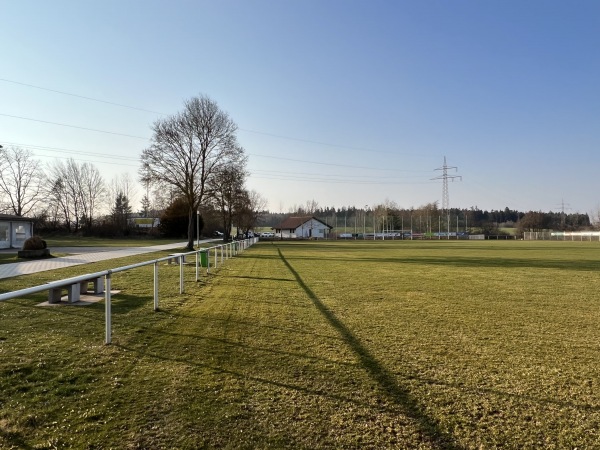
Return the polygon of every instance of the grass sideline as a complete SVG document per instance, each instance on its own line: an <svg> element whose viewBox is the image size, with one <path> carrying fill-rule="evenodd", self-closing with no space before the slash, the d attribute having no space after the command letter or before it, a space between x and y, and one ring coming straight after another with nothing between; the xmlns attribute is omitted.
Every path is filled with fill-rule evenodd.
<svg viewBox="0 0 600 450"><path fill-rule="evenodd" d="M113 288L129 287L113 303L113 346L103 346L104 311L102 302L88 307L35 308L44 296L0 302L0 448L427 448L460 449L483 448L592 448L597 445L600 420L600 332L599 243L503 241L497 242L371 242L272 242L256 245L196 285L192 266L186 267L186 294L178 295L178 267L161 265L161 312L152 312L150 268L113 275ZM0 281L0 290L24 287L47 277L61 278L81 273L74 268Z"/></svg>

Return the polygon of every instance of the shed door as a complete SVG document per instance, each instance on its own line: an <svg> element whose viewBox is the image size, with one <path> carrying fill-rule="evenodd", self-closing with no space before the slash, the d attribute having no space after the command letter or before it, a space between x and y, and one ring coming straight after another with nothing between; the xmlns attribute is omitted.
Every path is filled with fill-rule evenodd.
<svg viewBox="0 0 600 450"><path fill-rule="evenodd" d="M30 227L28 223L24 223L15 222L13 225L13 231L12 248L22 248L24 241L30 237L31 237Z"/></svg>

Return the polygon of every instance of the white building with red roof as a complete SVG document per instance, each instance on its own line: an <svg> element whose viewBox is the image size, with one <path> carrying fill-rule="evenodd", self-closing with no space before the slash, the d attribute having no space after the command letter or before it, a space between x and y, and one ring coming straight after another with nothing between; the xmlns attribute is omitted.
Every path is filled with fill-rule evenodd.
<svg viewBox="0 0 600 450"><path fill-rule="evenodd" d="M287 218L279 224L273 227L274 230L277 237L290 238L327 238L333 227L318 219L312 216L293 216Z"/></svg>

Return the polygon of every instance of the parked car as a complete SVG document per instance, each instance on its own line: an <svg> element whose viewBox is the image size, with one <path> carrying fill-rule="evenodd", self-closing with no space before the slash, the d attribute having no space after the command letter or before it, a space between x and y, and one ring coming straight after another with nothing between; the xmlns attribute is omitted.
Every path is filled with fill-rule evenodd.
<svg viewBox="0 0 600 450"><path fill-rule="evenodd" d="M224 235L225 234L219 231L214 231L213 236L216 237L223 237Z"/></svg>
<svg viewBox="0 0 600 450"><path fill-rule="evenodd" d="M270 232L264 232L260 233L259 237L264 238L270 238L274 237L274 233Z"/></svg>

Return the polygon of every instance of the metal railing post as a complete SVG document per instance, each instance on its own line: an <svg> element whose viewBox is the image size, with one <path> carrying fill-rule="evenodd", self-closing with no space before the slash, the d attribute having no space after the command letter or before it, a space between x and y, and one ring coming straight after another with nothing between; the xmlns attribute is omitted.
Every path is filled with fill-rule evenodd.
<svg viewBox="0 0 600 450"><path fill-rule="evenodd" d="M183 264L184 256L179 256L179 262L180 282L180 294L183 294L184 292L184 287L183 268Z"/></svg>
<svg viewBox="0 0 600 450"><path fill-rule="evenodd" d="M207 276L210 272L210 249L206 249L206 254L207 272Z"/></svg>
<svg viewBox="0 0 600 450"><path fill-rule="evenodd" d="M154 311L158 311L159 307L159 300L158 295L159 283L158 262L156 261L153 266L154 282Z"/></svg>
<svg viewBox="0 0 600 450"><path fill-rule="evenodd" d="M214 266L216 270L217 267L218 255L217 248L215 248L214 251Z"/></svg>
<svg viewBox="0 0 600 450"><path fill-rule="evenodd" d="M198 282L199 280L199 266L200 254L200 250L198 250L195 255L196 258L195 263L195 281Z"/></svg>
<svg viewBox="0 0 600 450"><path fill-rule="evenodd" d="M105 277L105 344L111 344L111 297L111 272L109 271Z"/></svg>

